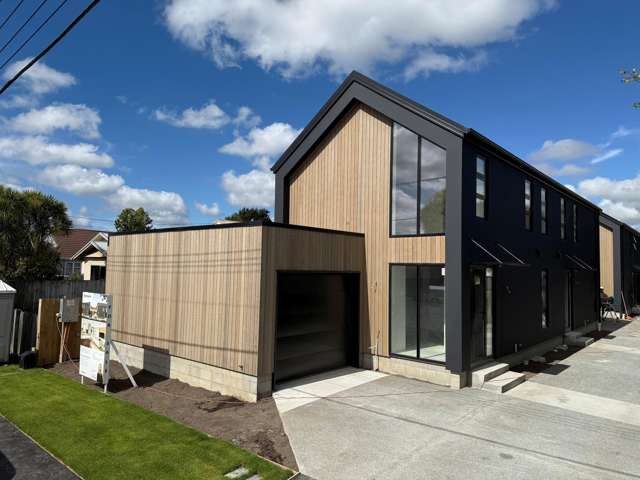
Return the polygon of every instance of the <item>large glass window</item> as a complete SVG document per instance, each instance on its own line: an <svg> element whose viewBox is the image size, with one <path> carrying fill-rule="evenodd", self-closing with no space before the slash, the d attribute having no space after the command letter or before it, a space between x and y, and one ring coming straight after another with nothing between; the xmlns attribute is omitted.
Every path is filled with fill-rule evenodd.
<svg viewBox="0 0 640 480"><path fill-rule="evenodd" d="M531 222L531 182L528 180L524 180L524 195L525 227L527 230L531 230L532 223Z"/></svg>
<svg viewBox="0 0 640 480"><path fill-rule="evenodd" d="M541 271L541 305L542 309L541 324L543 328L548 328L548 316L549 312L548 301L548 291L549 293L548 284L548 270L545 269Z"/></svg>
<svg viewBox="0 0 640 480"><path fill-rule="evenodd" d="M578 240L578 232L577 228L578 218L577 205L573 203L572 210L572 238L573 242L577 242Z"/></svg>
<svg viewBox="0 0 640 480"><path fill-rule="evenodd" d="M547 234L547 192L545 188L540 188L540 210L541 234Z"/></svg>
<svg viewBox="0 0 640 480"><path fill-rule="evenodd" d="M563 241L566 237L566 212L565 199L561 197L560 202L560 237Z"/></svg>
<svg viewBox="0 0 640 480"><path fill-rule="evenodd" d="M392 188L391 213L391 235L444 234L446 185L446 154L445 150L399 125L394 123L393 130Z"/></svg>
<svg viewBox="0 0 640 480"><path fill-rule="evenodd" d="M476 157L476 192L475 196L476 204L476 217L484 219L486 216L486 164L485 159L481 157Z"/></svg>
<svg viewBox="0 0 640 480"><path fill-rule="evenodd" d="M444 313L445 291L443 269L442 265L391 265L390 329L391 333L391 353L418 359L445 362L445 317Z"/></svg>

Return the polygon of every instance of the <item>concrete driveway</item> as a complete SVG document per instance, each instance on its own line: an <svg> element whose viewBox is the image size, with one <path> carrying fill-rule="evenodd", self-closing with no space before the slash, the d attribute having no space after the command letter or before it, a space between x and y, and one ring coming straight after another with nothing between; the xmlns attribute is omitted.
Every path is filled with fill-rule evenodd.
<svg viewBox="0 0 640 480"><path fill-rule="evenodd" d="M469 388L458 391L400 377L353 369L345 369L287 386L274 395L302 473L317 479L393 479L397 478L488 479L570 478L595 479L640 478L640 324L637 320L564 360L568 368L554 370L554 375L541 373L504 395Z"/></svg>

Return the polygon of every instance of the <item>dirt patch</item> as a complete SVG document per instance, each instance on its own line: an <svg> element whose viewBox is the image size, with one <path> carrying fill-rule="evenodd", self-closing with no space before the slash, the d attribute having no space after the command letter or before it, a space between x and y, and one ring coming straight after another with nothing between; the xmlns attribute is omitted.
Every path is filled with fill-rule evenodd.
<svg viewBox="0 0 640 480"><path fill-rule="evenodd" d="M262 399L256 403L244 402L235 398L192 386L174 379L169 379L141 370L131 370L140 388L132 387L121 364L111 361L110 393L117 397L141 406L215 437L220 438L290 468L297 470L297 465L273 398ZM77 364L69 361L49 368L54 372L76 381L80 381ZM96 389L102 388L86 378L84 383Z"/></svg>

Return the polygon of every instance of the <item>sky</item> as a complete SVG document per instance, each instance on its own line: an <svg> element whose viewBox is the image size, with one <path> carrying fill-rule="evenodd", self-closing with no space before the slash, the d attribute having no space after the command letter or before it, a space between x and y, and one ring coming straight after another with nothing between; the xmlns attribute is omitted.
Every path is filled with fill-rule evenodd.
<svg viewBox="0 0 640 480"><path fill-rule="evenodd" d="M623 84L619 71L640 65L638 53L640 2L629 0L606 2L594 0L395 0L391 9L387 0L289 0L167 0L103 1L57 46L0 97L0 184L22 189L34 187L66 202L75 226L111 230L115 215L124 207L145 207L158 227L209 223L245 206L273 208L274 179L269 168L354 68L436 111L483 134L601 206L607 212L629 224L640 227L640 111L631 105L640 99L640 84ZM79 12L89 1L70 0L41 32L0 71L3 80L10 78ZM40 2L26 0L0 31L0 44L4 44ZM0 55L3 63L40 20L59 2L51 2ZM0 19L5 19L18 0L0 2Z"/></svg>

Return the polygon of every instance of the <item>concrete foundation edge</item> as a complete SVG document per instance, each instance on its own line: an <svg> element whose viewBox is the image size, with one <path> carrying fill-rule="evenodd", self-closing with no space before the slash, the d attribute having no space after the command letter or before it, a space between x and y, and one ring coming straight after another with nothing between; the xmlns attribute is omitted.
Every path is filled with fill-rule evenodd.
<svg viewBox="0 0 640 480"><path fill-rule="evenodd" d="M391 357L376 356L369 354L363 354L361 358L361 368L379 371L385 373L402 376L456 389L462 388L468 385L467 379L468 375L465 373L460 374L452 373L443 366L414 361Z"/></svg>
<svg viewBox="0 0 640 480"><path fill-rule="evenodd" d="M169 378L175 379L191 385L234 397L247 402L255 402L260 398L271 395L271 378L260 379L257 377L170 355L166 353L127 344L115 341L116 346L127 364L132 367L142 369Z"/></svg>

